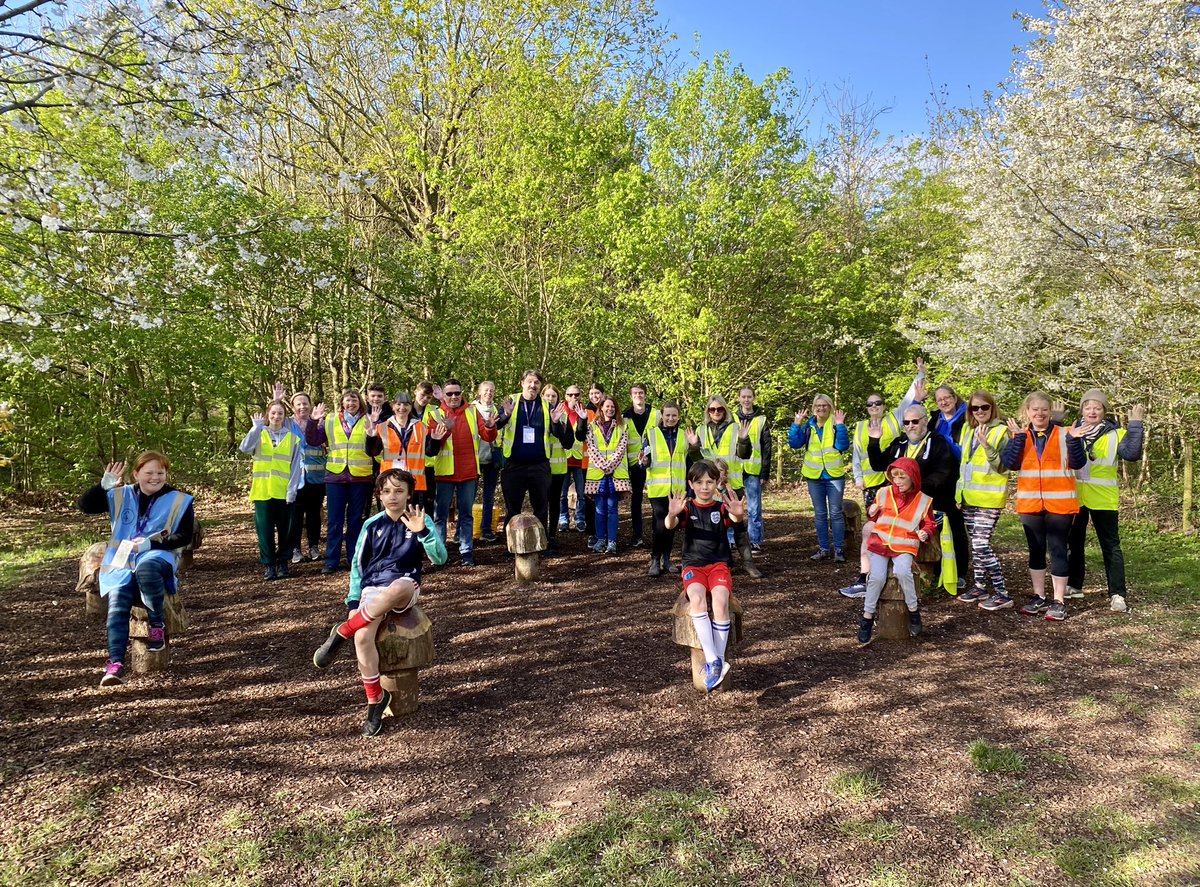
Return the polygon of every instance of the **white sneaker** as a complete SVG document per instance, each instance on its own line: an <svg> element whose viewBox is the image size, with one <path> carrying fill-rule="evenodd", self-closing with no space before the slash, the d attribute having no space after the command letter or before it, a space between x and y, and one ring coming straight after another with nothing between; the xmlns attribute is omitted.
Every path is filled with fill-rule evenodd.
<svg viewBox="0 0 1200 887"><path fill-rule="evenodd" d="M1083 590L1069 586L1068 585L1064 597L1066 599L1083 599L1084 595Z"/></svg>
<svg viewBox="0 0 1200 887"><path fill-rule="evenodd" d="M290 560L291 564L299 564L302 559L301 551L297 547L293 552Z"/></svg>
<svg viewBox="0 0 1200 887"><path fill-rule="evenodd" d="M1124 596L1113 594L1110 598L1110 610L1114 612L1127 612L1128 608Z"/></svg>

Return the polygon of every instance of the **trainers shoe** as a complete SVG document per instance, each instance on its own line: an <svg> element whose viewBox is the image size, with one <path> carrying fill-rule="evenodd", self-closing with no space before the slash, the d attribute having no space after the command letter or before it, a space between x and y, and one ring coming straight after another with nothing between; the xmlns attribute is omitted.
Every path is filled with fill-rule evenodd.
<svg viewBox="0 0 1200 887"><path fill-rule="evenodd" d="M1082 590L1074 587L1068 586L1064 596L1065 599L1084 599L1084 594Z"/></svg>
<svg viewBox="0 0 1200 887"><path fill-rule="evenodd" d="M1022 614L1035 616L1043 614L1049 606L1049 602L1041 596L1036 596L1020 609Z"/></svg>
<svg viewBox="0 0 1200 887"><path fill-rule="evenodd" d="M325 669L332 663L346 638L339 634L337 630L337 625L331 631L329 636L313 655L313 665L320 669Z"/></svg>
<svg viewBox="0 0 1200 887"><path fill-rule="evenodd" d="M148 633L148 638L146 642L146 650L153 653L163 651L166 647L166 631L165 626L160 626L150 625Z"/></svg>
<svg viewBox="0 0 1200 887"><path fill-rule="evenodd" d="M1110 598L1110 610L1114 612L1127 612L1128 609L1125 597L1121 595L1113 594Z"/></svg>
<svg viewBox="0 0 1200 887"><path fill-rule="evenodd" d="M465 554L461 556L460 566L470 568L476 566L476 564L472 554Z"/></svg>
<svg viewBox="0 0 1200 887"><path fill-rule="evenodd" d="M957 598L959 602L966 603L978 603L988 599L989 595L986 589L978 586L972 586L971 588L959 594Z"/></svg>
<svg viewBox="0 0 1200 887"><path fill-rule="evenodd" d="M587 545L589 549L596 550L601 550L596 547L599 541L596 536L590 534L587 538Z"/></svg>
<svg viewBox="0 0 1200 887"><path fill-rule="evenodd" d="M833 560L836 563L845 563L845 557L843 551L840 549L834 549Z"/></svg>
<svg viewBox="0 0 1200 887"><path fill-rule="evenodd" d="M632 539L630 547L634 549L639 549L645 547L644 539L640 536Z"/></svg>
<svg viewBox="0 0 1200 887"><path fill-rule="evenodd" d="M308 561L315 561L323 559L324 555L323 552L320 552L316 549L310 547L308 551Z"/></svg>
<svg viewBox="0 0 1200 887"><path fill-rule="evenodd" d="M680 567L670 562L669 557L664 557L663 562L663 568L665 573L672 574L678 574L680 571Z"/></svg>
<svg viewBox="0 0 1200 887"><path fill-rule="evenodd" d="M558 523L558 532L566 532L569 527L569 522L565 520L560 520Z"/></svg>
<svg viewBox="0 0 1200 887"><path fill-rule="evenodd" d="M299 564L303 559L301 552L298 548L293 551L290 560L291 564Z"/></svg>
<svg viewBox="0 0 1200 887"><path fill-rule="evenodd" d="M705 676L704 680L707 693L713 691L724 679L731 669L731 664L719 658L711 663L706 663L705 668Z"/></svg>
<svg viewBox="0 0 1200 887"><path fill-rule="evenodd" d="M331 565L327 563L322 569L322 575L329 575L338 572L338 565Z"/></svg>
<svg viewBox="0 0 1200 887"><path fill-rule="evenodd" d="M494 534L489 532L481 535L481 541L487 544L494 544L498 542L498 537Z"/></svg>
<svg viewBox="0 0 1200 887"><path fill-rule="evenodd" d="M278 578L276 566L272 564L264 568L264 581L273 581Z"/></svg>
<svg viewBox="0 0 1200 887"><path fill-rule="evenodd" d="M604 551L608 554L613 555L617 554L617 545L615 541L611 541L604 547Z"/></svg>
<svg viewBox="0 0 1200 887"><path fill-rule="evenodd" d="M874 623L874 618L863 616L860 620L857 636L857 640L860 645L864 646L870 643L872 639Z"/></svg>
<svg viewBox="0 0 1200 887"><path fill-rule="evenodd" d="M996 611L1014 607L1014 602L1011 597L1004 593L996 593L978 603L980 608L989 611Z"/></svg>
<svg viewBox="0 0 1200 887"><path fill-rule="evenodd" d="M578 534L586 534L587 532L586 527L581 523L577 523L573 530ZM589 536L589 539L594 538L594 537Z"/></svg>
<svg viewBox="0 0 1200 887"><path fill-rule="evenodd" d="M829 559L831 555L830 549L819 548L816 553L810 556L810 560L815 561L819 561Z"/></svg>
<svg viewBox="0 0 1200 887"><path fill-rule="evenodd" d="M1067 618L1066 605L1064 602L1054 602L1048 606L1045 612L1045 619L1049 621L1063 621Z"/></svg>
<svg viewBox="0 0 1200 887"><path fill-rule="evenodd" d="M847 587L841 588L837 591L841 596L853 599L857 599L865 597L866 591L866 584L861 582L857 582Z"/></svg>
<svg viewBox="0 0 1200 887"><path fill-rule="evenodd" d="M383 694L380 700L374 703L368 703L366 718L364 722L362 733L363 737L375 737L382 731L382 720L387 713L392 699L391 695L387 690L383 690Z"/></svg>
<svg viewBox="0 0 1200 887"><path fill-rule="evenodd" d="M750 549L754 553L758 553L762 551L762 545L758 543L751 543Z"/></svg>
<svg viewBox="0 0 1200 887"><path fill-rule="evenodd" d="M653 578L660 577L663 570L660 556L654 555L651 559L648 571L648 577Z"/></svg>
<svg viewBox="0 0 1200 887"><path fill-rule="evenodd" d="M276 568L276 579L282 579L289 578L290 574L288 564L286 560L281 560Z"/></svg>
<svg viewBox="0 0 1200 887"><path fill-rule="evenodd" d="M965 577L957 577L956 590L961 591L967 587L967 583Z"/></svg>
<svg viewBox="0 0 1200 887"><path fill-rule="evenodd" d="M101 679L99 686L103 687L123 685L126 681L126 669L122 662L115 662L110 660L106 664L105 671Z"/></svg>
<svg viewBox="0 0 1200 887"><path fill-rule="evenodd" d="M914 638L920 635L923 630L922 620L919 611L909 611L909 631L910 637Z"/></svg>

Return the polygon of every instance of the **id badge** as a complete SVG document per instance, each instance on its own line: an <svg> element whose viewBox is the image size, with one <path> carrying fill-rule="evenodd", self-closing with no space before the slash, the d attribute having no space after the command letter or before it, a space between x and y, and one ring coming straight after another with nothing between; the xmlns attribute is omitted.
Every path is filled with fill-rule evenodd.
<svg viewBox="0 0 1200 887"><path fill-rule="evenodd" d="M535 429L526 425L522 430L522 442L525 444L535 444Z"/></svg>
<svg viewBox="0 0 1200 887"><path fill-rule="evenodd" d="M123 569L127 566L129 559L134 547L131 540L125 540L120 542L116 553L111 563L112 566L118 569Z"/></svg>

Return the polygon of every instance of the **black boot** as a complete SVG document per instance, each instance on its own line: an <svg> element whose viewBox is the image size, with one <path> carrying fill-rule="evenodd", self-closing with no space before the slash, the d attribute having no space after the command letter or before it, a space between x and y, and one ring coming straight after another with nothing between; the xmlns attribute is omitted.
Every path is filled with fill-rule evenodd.
<svg viewBox="0 0 1200 887"><path fill-rule="evenodd" d="M648 574L649 577L656 578L660 576L663 570L661 559L660 555L654 554L651 559Z"/></svg>
<svg viewBox="0 0 1200 887"><path fill-rule="evenodd" d="M362 732L363 737L372 737L378 735L382 729L382 720L390 706L391 696L387 690L383 690L383 695L379 702L367 704L367 713Z"/></svg>

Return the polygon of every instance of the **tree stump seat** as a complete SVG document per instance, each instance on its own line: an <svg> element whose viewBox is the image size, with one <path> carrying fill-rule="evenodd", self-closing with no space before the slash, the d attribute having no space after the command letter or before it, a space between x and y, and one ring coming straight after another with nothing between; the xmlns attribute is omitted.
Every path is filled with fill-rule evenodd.
<svg viewBox="0 0 1200 887"><path fill-rule="evenodd" d="M704 670L706 662L689 610L689 604L686 591L681 591L672 609L672 640L679 645L690 648L691 654L691 669L693 688L705 693ZM731 591L730 598L730 630L725 659L731 661L733 647L743 640L743 608L737 597ZM731 687L731 675L727 675L724 679L715 690L728 691ZM709 614L711 619L711 596L709 596Z"/></svg>
<svg viewBox="0 0 1200 887"><path fill-rule="evenodd" d="M390 710L392 715L411 714L419 707L419 689L418 670L434 662L434 648L432 636L432 622L417 604L402 613L389 613L376 638L382 687L392 695Z"/></svg>
<svg viewBox="0 0 1200 887"><path fill-rule="evenodd" d="M876 616L875 638L885 640L910 641L908 611L900 585L889 564L889 575L882 591ZM940 561L940 545L935 535L921 545L913 564L913 574L918 596L930 589Z"/></svg>
<svg viewBox="0 0 1200 887"><path fill-rule="evenodd" d="M844 550L852 550L857 548L861 541L861 536L864 520L863 510L857 501L848 499L843 501L843 513L845 525L845 533Z"/></svg>

